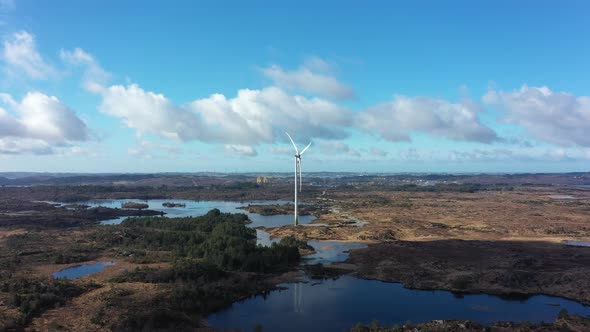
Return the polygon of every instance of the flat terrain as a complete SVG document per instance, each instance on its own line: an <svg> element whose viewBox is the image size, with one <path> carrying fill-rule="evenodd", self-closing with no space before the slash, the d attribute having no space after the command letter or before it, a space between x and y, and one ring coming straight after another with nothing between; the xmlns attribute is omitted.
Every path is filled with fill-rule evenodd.
<svg viewBox="0 0 590 332"><path fill-rule="evenodd" d="M390 240L425 241L451 239L476 240L524 240L556 242L567 239L590 240L590 189L581 189L569 187L543 187L521 186L509 191L483 191L472 193L450 192L407 192L375 190L358 192L350 191L333 191L325 198L317 201L331 206L333 213L322 214L314 223L327 225L305 229L309 238L379 242ZM300 233L292 227L284 227L272 230L273 235L280 236ZM351 221L360 221L366 223L363 227L348 227L342 224ZM575 199L557 199L551 197L574 196Z"/></svg>

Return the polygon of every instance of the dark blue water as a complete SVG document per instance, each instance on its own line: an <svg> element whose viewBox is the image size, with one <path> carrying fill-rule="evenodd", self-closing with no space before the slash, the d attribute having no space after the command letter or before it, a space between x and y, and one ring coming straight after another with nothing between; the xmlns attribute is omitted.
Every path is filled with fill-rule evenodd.
<svg viewBox="0 0 590 332"><path fill-rule="evenodd" d="M70 279L75 279L91 274L95 273L102 272L106 266L114 265L116 263L108 260L103 262L98 262L94 264L85 264L73 266L59 271L54 273L53 272L53 277L57 279L63 279L61 278Z"/></svg>
<svg viewBox="0 0 590 332"><path fill-rule="evenodd" d="M233 304L230 308L208 316L209 325L218 328L234 328L252 332L256 325L261 325L264 331L340 331L350 328L357 323L369 324L375 319L385 325L403 324L409 321L416 323L439 319L467 319L489 324L498 321L517 321L550 322L554 320L561 309L567 309L569 313L590 315L590 308L566 299L540 295L524 300L507 300L493 295L466 295L460 298L447 291L427 291L406 289L401 284L359 279L347 276L334 280L329 280L318 284L310 283L283 284L286 290L274 291L265 296L258 296Z"/></svg>
<svg viewBox="0 0 590 332"><path fill-rule="evenodd" d="M120 199L116 200L96 200L76 202L78 204L88 205L92 207L102 206L113 208L121 208L122 204L128 202L139 202L148 204L148 209L166 213L165 217L179 217L200 216L215 208L227 213L245 213L253 221L249 226L254 227L263 226L269 228L293 224L293 215L279 215L265 216L248 212L238 208L250 204L286 204L291 202L285 201L257 201L244 203L224 201L199 201L168 199L156 199L144 201L135 199ZM316 218L310 215L299 216L299 224L308 224ZM161 205L166 202L172 202L185 204L185 207L178 207L168 208ZM101 224L117 224L126 218L123 217L102 221Z"/></svg>

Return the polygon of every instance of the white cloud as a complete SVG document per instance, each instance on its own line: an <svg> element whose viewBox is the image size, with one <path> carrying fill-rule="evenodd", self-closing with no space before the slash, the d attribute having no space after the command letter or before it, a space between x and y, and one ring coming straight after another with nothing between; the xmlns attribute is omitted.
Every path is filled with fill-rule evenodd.
<svg viewBox="0 0 590 332"><path fill-rule="evenodd" d="M299 139L307 139L311 137L336 138L346 137L347 133L342 129L351 123L352 112L328 101L316 98L309 99L301 96L292 96L275 87L266 88L261 90L240 90L235 98L229 99L219 93L206 98L197 100L185 106L177 106L163 95L146 91L137 85L122 86L116 85L101 90L103 101L99 108L102 112L122 119L127 126L142 132L158 134L163 137L185 141L196 140L229 144L251 145L285 140L284 130L296 133Z"/></svg>
<svg viewBox="0 0 590 332"><path fill-rule="evenodd" d="M530 87L523 85L520 90L508 92L492 90L488 91L482 98L484 103L496 106L505 113L504 121L517 124L525 128L538 139L548 142L561 145L575 145L590 147L590 96L576 96L572 94L563 92L555 92L546 87Z"/></svg>
<svg viewBox="0 0 590 332"><path fill-rule="evenodd" d="M52 147L69 145L71 141L84 141L90 138L89 131L85 123L77 117L75 113L55 97L46 95L39 92L30 92L18 103L9 94L0 94L0 102L8 107L12 111L10 112L0 107L0 139L2 146L0 150L4 153L41 153L51 153Z"/></svg>
<svg viewBox="0 0 590 332"><path fill-rule="evenodd" d="M69 64L79 66L84 66L86 67L84 75L83 86L85 89L91 92L98 93L104 90L104 87L111 75L101 68L101 67L93 56L80 48L76 48L72 51L62 50L60 52L60 56L63 61Z"/></svg>
<svg viewBox="0 0 590 332"><path fill-rule="evenodd" d="M312 57L296 70L292 71L286 71L280 66L276 65L272 65L262 70L263 74L274 81L275 84L286 89L316 94L326 97L338 99L348 99L354 97L354 90L338 81L333 75L333 66L318 57Z"/></svg>
<svg viewBox="0 0 590 332"><path fill-rule="evenodd" d="M168 138L185 141L198 137L201 125L198 116L184 108L175 105L163 95L145 91L137 85L130 85L126 87L119 85L115 85L104 89L101 91L103 98L99 110L106 114L121 118L128 127L147 133L153 133Z"/></svg>
<svg viewBox="0 0 590 332"><path fill-rule="evenodd" d="M57 72L52 66L45 61L36 49L35 40L34 36L25 31L21 31L13 34L11 38L4 40L2 57L7 66L5 69L8 74L15 75L21 72L33 79L39 79L37 80L47 79L55 75Z"/></svg>
<svg viewBox="0 0 590 332"><path fill-rule="evenodd" d="M244 155L247 156L253 157L257 155L257 151L251 146L243 145L224 145L224 149L227 153Z"/></svg>
<svg viewBox="0 0 590 332"><path fill-rule="evenodd" d="M297 140L308 141L311 137L326 138L343 138L348 135L342 128L349 126L352 120L352 112L334 103L321 99L290 95L276 87L268 87L261 90L240 89L235 98L229 99L222 95L216 94L204 99L197 100L190 105L191 109L198 113L209 131L209 139L224 141L231 140L239 144L271 143L277 140L286 141L285 131L292 133Z"/></svg>
<svg viewBox="0 0 590 332"><path fill-rule="evenodd" d="M53 147L45 141L38 139L21 138L7 137L0 137L0 155L6 154L7 155L30 154L41 155L52 154L55 152Z"/></svg>
<svg viewBox="0 0 590 332"><path fill-rule="evenodd" d="M451 103L444 100L425 97L410 97L397 94L392 101L376 105L360 113L357 119L357 125L362 129L371 134L375 132L385 139L391 141L409 141L411 132L423 132L434 137L442 137L453 140L489 143L497 139L496 133L491 129L480 122L477 115L481 108L474 103L466 100L461 103Z"/></svg>

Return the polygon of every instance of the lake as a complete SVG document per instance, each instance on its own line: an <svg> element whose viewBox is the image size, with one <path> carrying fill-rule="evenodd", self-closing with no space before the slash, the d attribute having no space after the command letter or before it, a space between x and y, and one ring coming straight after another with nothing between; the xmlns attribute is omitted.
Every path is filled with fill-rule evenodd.
<svg viewBox="0 0 590 332"><path fill-rule="evenodd" d="M401 284L359 279L347 275L334 280L328 280L318 283L297 283L281 284L285 289L254 297L235 303L231 307L208 316L209 325L216 328L228 329L233 328L245 331L253 331L256 325L261 325L264 331L340 331L350 328L359 322L368 325L375 319L385 325L403 324L409 321L416 323L439 319L467 319L487 324L499 321L517 321L550 322L555 319L560 310L567 309L569 313L575 314L590 315L590 308L569 300L549 296L539 295L523 300L508 300L496 296L483 294L458 296L448 291L430 291L406 289Z"/></svg>

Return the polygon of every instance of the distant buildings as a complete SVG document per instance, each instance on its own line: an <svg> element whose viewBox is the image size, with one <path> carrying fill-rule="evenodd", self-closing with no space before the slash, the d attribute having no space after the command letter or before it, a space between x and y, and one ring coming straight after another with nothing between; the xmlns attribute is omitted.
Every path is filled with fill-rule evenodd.
<svg viewBox="0 0 590 332"><path fill-rule="evenodd" d="M256 179L256 184L259 185L265 185L269 183L269 181L268 177L264 176L265 177L258 176Z"/></svg>

